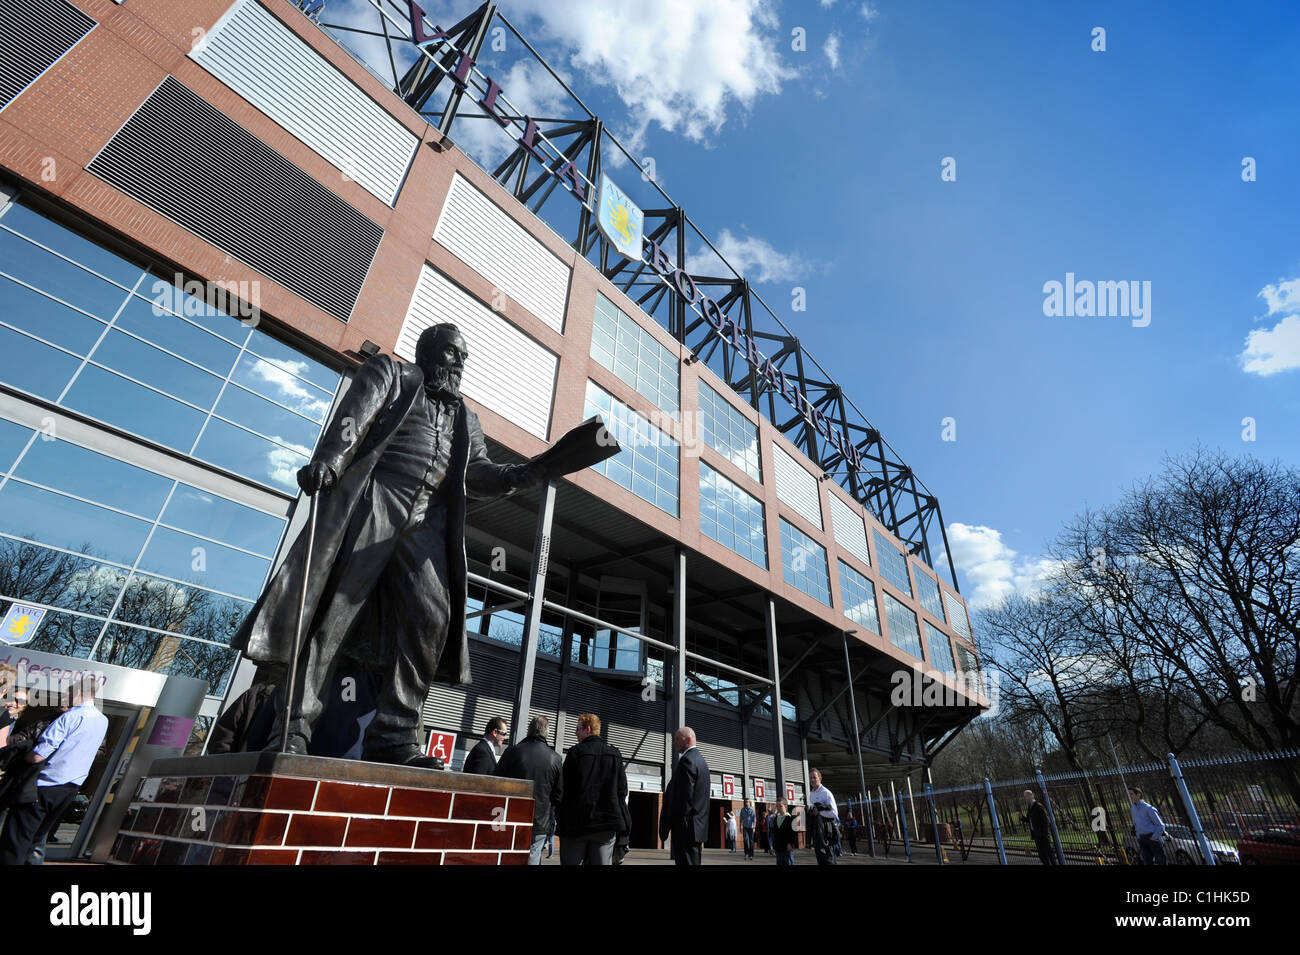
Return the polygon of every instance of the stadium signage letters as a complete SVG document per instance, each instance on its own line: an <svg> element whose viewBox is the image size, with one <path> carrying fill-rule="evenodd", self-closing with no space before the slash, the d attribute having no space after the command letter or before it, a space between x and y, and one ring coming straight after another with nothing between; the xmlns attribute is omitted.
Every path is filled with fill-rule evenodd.
<svg viewBox="0 0 1300 955"><path fill-rule="evenodd" d="M853 469L862 469L862 455L847 433L833 429L823 413L758 348L753 340L738 323L727 316L716 302L703 293L685 270L676 267L660 245L645 237L642 247L642 260L729 344L841 455ZM525 115L523 132L515 140L523 147L585 207L588 202L588 183L572 161L562 154L552 157L542 151L536 120ZM437 69L444 71L462 90L468 90L470 73L476 63L468 54L461 52L454 68L447 72L427 48L434 44L451 44L451 37L437 25L431 34L425 29L425 12L415 0L408 0L413 42ZM511 126L511 120L499 111L497 103L503 91L494 79L483 75L486 88L476 103L503 128Z"/></svg>

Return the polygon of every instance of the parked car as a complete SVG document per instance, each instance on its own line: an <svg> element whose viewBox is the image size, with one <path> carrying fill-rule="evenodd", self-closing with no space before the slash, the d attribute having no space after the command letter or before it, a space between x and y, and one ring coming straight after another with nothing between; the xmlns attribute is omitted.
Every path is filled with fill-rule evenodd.
<svg viewBox="0 0 1300 955"><path fill-rule="evenodd" d="M1187 825L1167 825L1162 840L1167 863L1181 865L1203 864L1202 855L1195 834ZM1228 844L1221 841L1210 839L1209 843L1217 865L1235 865L1240 863L1238 851ZM1125 840L1125 848L1132 863L1136 863L1140 856L1136 837L1131 826Z"/></svg>
<svg viewBox="0 0 1300 955"><path fill-rule="evenodd" d="M1196 835L1189 827L1180 825L1168 825L1164 837L1165 850L1169 862L1180 865L1203 864L1202 856ZM1240 863L1238 850L1226 843L1210 839L1209 844L1217 865L1235 865Z"/></svg>
<svg viewBox="0 0 1300 955"><path fill-rule="evenodd" d="M1239 843L1238 850L1242 864L1282 864L1293 865L1300 864L1300 826L1288 825L1280 825L1251 831L1248 836Z"/></svg>

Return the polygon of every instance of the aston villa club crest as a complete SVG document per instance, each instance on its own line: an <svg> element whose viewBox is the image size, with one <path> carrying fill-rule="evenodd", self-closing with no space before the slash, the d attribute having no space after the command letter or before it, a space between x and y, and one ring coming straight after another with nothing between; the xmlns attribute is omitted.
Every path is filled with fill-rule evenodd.
<svg viewBox="0 0 1300 955"><path fill-rule="evenodd" d="M641 258L643 213L607 176L602 173L598 202L598 223L601 231L621 255L636 260Z"/></svg>

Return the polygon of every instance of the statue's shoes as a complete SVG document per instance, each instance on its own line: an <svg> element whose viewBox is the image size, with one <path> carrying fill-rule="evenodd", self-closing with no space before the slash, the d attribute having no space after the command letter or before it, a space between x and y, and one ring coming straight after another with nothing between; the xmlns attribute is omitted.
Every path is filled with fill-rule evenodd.
<svg viewBox="0 0 1300 955"><path fill-rule="evenodd" d="M412 744L380 750L364 751L362 757L364 761L408 766L412 767L439 770L445 770L445 764L443 760L437 757L431 757L422 753L417 745Z"/></svg>
<svg viewBox="0 0 1300 955"><path fill-rule="evenodd" d="M304 735L297 733L289 733L288 746L282 748L280 736L277 736L265 747L265 751L280 752L291 755L309 755L309 741Z"/></svg>

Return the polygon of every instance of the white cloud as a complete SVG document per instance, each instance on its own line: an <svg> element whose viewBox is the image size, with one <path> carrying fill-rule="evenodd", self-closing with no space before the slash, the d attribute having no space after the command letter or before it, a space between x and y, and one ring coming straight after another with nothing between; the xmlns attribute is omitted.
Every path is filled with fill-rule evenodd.
<svg viewBox="0 0 1300 955"><path fill-rule="evenodd" d="M1284 316L1270 329L1255 329L1246 336L1244 351L1239 356L1244 372L1266 376L1300 368L1300 277L1264 286L1258 294L1267 304L1269 316Z"/></svg>
<svg viewBox="0 0 1300 955"><path fill-rule="evenodd" d="M983 609L995 606L1011 594L1033 595L1056 574L1059 564L1051 559L1022 557L1002 541L1001 532L987 526L953 523L948 525L948 541L957 570L963 574L974 588L968 596L968 603L972 609Z"/></svg>
<svg viewBox="0 0 1300 955"><path fill-rule="evenodd" d="M270 396L282 405L314 420L323 421L329 409L332 399L321 392L309 387L298 377L306 374L309 368L306 362L290 360L264 358L252 364L252 375L273 387L277 393Z"/></svg>
<svg viewBox="0 0 1300 955"><path fill-rule="evenodd" d="M840 34L832 32L827 38L823 46L823 51L830 63L832 70L838 69L840 62Z"/></svg>
<svg viewBox="0 0 1300 955"><path fill-rule="evenodd" d="M779 93L783 82L797 73L780 58L781 45L775 13L766 0L715 0L706 4L688 4L673 0L576 0L560 5L551 0L517 0L511 7L512 19L525 35L539 36L572 51L567 62L589 81L612 87L633 114L632 141L638 143L652 122L699 142L722 128L733 103L747 110L760 95Z"/></svg>
<svg viewBox="0 0 1300 955"><path fill-rule="evenodd" d="M798 280L812 271L812 266L800 256L777 251L766 240L753 236L738 237L725 227L714 243L722 257L739 275L753 282L777 282ZM695 253L688 256L686 269L693 274L726 276L728 271L708 246L701 246Z"/></svg>
<svg viewBox="0 0 1300 955"><path fill-rule="evenodd" d="M869 3L861 3L859 11L864 20L869 23L875 20L879 15L879 11Z"/></svg>
<svg viewBox="0 0 1300 955"><path fill-rule="evenodd" d="M836 0L819 0L820 6L824 9L830 9L835 4Z"/></svg>

